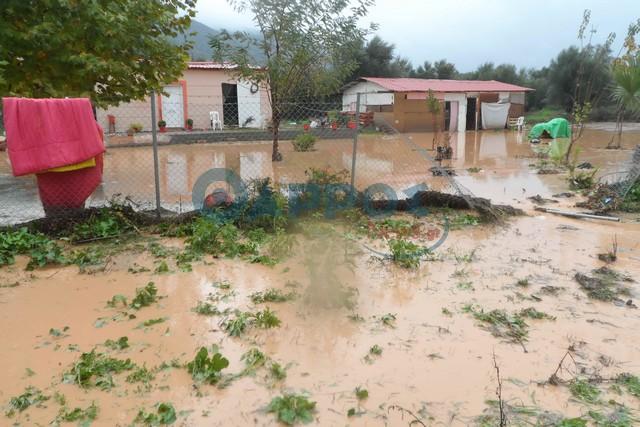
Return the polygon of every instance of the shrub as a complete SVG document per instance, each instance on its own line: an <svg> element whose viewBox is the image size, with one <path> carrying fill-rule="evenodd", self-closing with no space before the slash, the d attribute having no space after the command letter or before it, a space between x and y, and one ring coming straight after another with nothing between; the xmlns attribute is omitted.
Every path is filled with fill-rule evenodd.
<svg viewBox="0 0 640 427"><path fill-rule="evenodd" d="M294 150L298 152L303 152L312 151L314 147L317 140L316 136L312 134L308 133L302 133L297 135L294 141L292 142Z"/></svg>
<svg viewBox="0 0 640 427"><path fill-rule="evenodd" d="M143 129L143 125L139 123L131 123L129 127L129 131L135 133L141 132Z"/></svg>

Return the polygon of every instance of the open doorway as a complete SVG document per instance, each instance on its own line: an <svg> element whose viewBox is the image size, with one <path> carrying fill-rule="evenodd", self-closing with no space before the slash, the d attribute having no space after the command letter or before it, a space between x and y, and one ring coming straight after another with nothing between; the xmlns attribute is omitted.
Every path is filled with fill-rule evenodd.
<svg viewBox="0 0 640 427"><path fill-rule="evenodd" d="M466 130L476 130L476 98L467 98L466 124Z"/></svg>
<svg viewBox="0 0 640 427"><path fill-rule="evenodd" d="M236 127L239 125L238 94L237 84L222 83L223 107L223 116L224 126L229 126Z"/></svg>
<svg viewBox="0 0 640 427"><path fill-rule="evenodd" d="M448 131L450 130L451 116L451 102L449 101L445 101L445 105L444 116L445 126L444 130Z"/></svg>

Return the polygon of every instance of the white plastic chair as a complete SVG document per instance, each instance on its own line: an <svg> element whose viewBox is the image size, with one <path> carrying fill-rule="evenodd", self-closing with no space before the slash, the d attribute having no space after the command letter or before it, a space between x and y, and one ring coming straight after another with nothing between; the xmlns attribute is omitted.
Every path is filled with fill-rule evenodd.
<svg viewBox="0 0 640 427"><path fill-rule="evenodd" d="M212 130L223 130L223 126L221 121L220 118L219 112L215 111L210 111L209 113L210 121L210 125Z"/></svg>
<svg viewBox="0 0 640 427"><path fill-rule="evenodd" d="M518 117L516 124L517 129L519 132L523 130L525 125L525 117L523 116L519 116L521 117Z"/></svg>

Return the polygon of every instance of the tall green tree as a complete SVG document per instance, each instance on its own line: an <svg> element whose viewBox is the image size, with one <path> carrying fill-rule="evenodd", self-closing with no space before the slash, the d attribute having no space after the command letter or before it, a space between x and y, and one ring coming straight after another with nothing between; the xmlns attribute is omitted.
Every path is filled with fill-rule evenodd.
<svg viewBox="0 0 640 427"><path fill-rule="evenodd" d="M454 64L449 62L445 58L435 62L433 66L438 79L454 79L458 77L458 72Z"/></svg>
<svg viewBox="0 0 640 427"><path fill-rule="evenodd" d="M437 78L437 73L432 63L428 61L424 61L424 63L416 68L410 77L428 79L433 79Z"/></svg>
<svg viewBox="0 0 640 427"><path fill-rule="evenodd" d="M625 54L613 62L612 69L614 88L612 94L612 98L616 102L617 110L616 125L617 123L617 131L609 143L608 148L621 148L623 125L625 114L633 118L640 116L640 50L636 44L635 37L640 31L640 18L638 21L629 26L628 33L624 43L626 50Z"/></svg>
<svg viewBox="0 0 640 427"><path fill-rule="evenodd" d="M352 79L360 77L400 77L394 74L400 72L402 67L398 67L394 68L393 64L395 59L395 46L385 41L380 37L376 35L367 42L362 41L356 55L357 66L351 75Z"/></svg>
<svg viewBox="0 0 640 427"><path fill-rule="evenodd" d="M98 106L116 105L121 102L144 98L151 89L157 89L179 77L187 64L190 43L171 43L170 38L183 34L188 28L195 13L195 0L103 0L81 1L59 0L2 0L0 8L0 58L6 62L0 69L0 95L41 97L87 96Z"/></svg>
<svg viewBox="0 0 640 427"><path fill-rule="evenodd" d="M238 13L250 14L260 34L259 40L245 32L231 33L224 31L209 40L216 59L228 61L236 65L234 71L239 78L260 84L268 91L271 110L271 126L273 139L272 160L277 161L282 158L279 148L279 130L286 103L291 101L299 86L306 85L316 94L330 93L336 90L358 65L354 55L349 59L345 52L355 51L372 28L362 28L359 21L365 17L374 0L360 0L350 3L344 0L227 0ZM250 48L257 48L265 57L264 67L256 67L258 60L252 56Z"/></svg>

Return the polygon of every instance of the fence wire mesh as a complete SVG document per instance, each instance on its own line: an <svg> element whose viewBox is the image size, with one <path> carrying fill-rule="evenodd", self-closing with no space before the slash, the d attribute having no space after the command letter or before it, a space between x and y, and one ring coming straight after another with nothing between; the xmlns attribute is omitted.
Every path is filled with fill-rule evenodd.
<svg viewBox="0 0 640 427"><path fill-rule="evenodd" d="M288 184L306 183L313 171L340 175L359 191L367 190L381 192L381 186L392 189L399 199L409 198L417 191L430 189L466 197L471 195L447 172L447 134L441 135L441 151L433 145L433 133L405 134L395 131L390 113L367 111L366 106L352 103L342 106L342 100L299 99L280 103L274 115L266 92L251 89L243 95L223 87L223 96L200 95L192 88L187 99L181 90L167 90L163 95L154 95L156 119L154 124L151 99L96 110L96 119L104 132L105 151L101 182L88 198L84 206L103 206L114 198L128 201L137 210L155 209L183 213L200 207L203 201L194 199L193 189L200 177L212 168L232 170L244 183L268 177L274 185L285 192ZM68 215L66 200L82 192L87 169L65 172L53 178L61 181L52 194L43 194L42 176L13 177L7 151L0 152L0 225L17 224L47 215ZM274 120L278 123L278 150L282 159L273 162ZM231 191L227 183L211 183L205 194L215 193L216 189ZM157 146L158 200L156 198L154 151Z"/></svg>

